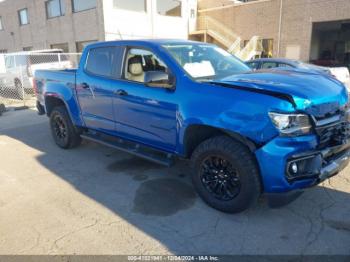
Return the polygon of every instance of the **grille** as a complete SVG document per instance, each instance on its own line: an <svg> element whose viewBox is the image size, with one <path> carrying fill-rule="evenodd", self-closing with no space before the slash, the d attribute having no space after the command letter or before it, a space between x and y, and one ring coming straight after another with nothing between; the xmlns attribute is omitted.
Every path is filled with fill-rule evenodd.
<svg viewBox="0 0 350 262"><path fill-rule="evenodd" d="M343 120L328 125L316 127L316 132L319 138L319 148L322 149L326 147L336 146L342 144L348 139L350 139L350 123L345 120Z"/></svg>

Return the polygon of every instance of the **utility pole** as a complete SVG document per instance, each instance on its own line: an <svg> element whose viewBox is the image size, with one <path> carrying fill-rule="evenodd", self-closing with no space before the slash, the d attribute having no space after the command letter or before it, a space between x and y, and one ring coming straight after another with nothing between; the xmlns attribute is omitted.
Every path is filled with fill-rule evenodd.
<svg viewBox="0 0 350 262"><path fill-rule="evenodd" d="M282 19L283 5L283 0L280 0L280 10L279 21L278 38L277 52L277 56L280 57L280 53L281 41L282 23Z"/></svg>

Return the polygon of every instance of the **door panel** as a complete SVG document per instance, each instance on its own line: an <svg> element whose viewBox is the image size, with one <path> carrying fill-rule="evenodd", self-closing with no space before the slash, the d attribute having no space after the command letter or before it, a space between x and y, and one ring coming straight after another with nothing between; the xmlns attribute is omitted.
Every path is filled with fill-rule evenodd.
<svg viewBox="0 0 350 262"><path fill-rule="evenodd" d="M78 74L77 79L77 85L76 89L79 102L84 122L88 128L100 129L102 131L113 131L115 127L113 109L112 105L113 93L111 89L110 81L105 79L98 79L94 76L90 77L86 75L80 77Z"/></svg>
<svg viewBox="0 0 350 262"><path fill-rule="evenodd" d="M124 81L115 81L112 85L115 90L123 90L128 94L120 95L116 95L114 101L114 110L116 118L116 128L119 134L124 137L129 139L138 141L142 143L149 144L165 150L174 150L176 145L177 123L177 106L172 100L174 96L174 93L161 88L151 88L139 83L135 83Z"/></svg>
<svg viewBox="0 0 350 262"><path fill-rule="evenodd" d="M177 124L177 113L178 109L174 97L174 91L160 87L149 87L145 85L144 79L147 72L161 71L170 74L168 67L150 50L135 48L130 48L126 53L124 70L122 80L117 81L113 81L112 87L117 91L114 101L114 111L116 118L116 129L121 136L163 149L171 151L175 149L176 144Z"/></svg>
<svg viewBox="0 0 350 262"><path fill-rule="evenodd" d="M118 47L99 47L90 50L89 52L85 69L81 69L77 75L77 85L76 89L78 98L82 113L82 116L87 127L107 132L115 132L115 119L113 109L113 96L114 98L113 90L111 86L111 79L115 74L116 57L120 56Z"/></svg>

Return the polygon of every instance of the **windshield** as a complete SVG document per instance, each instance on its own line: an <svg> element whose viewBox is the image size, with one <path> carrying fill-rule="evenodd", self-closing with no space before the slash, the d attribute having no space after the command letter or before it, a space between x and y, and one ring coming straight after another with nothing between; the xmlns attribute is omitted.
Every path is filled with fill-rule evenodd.
<svg viewBox="0 0 350 262"><path fill-rule="evenodd" d="M214 45L202 44L170 44L162 46L167 49L172 56L185 71L193 78L197 80L216 80L235 74L245 73L246 72L251 71L251 69L241 61L226 51Z"/></svg>

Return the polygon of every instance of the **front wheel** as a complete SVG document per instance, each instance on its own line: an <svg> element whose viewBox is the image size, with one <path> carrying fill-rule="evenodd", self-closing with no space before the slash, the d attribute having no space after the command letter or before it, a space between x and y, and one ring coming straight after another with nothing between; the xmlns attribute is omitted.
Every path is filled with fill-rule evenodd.
<svg viewBox="0 0 350 262"><path fill-rule="evenodd" d="M209 139L201 143L195 150L191 160L193 169L192 176L193 184L201 198L210 206L218 210L229 213L236 213L244 210L256 203L261 193L261 185L258 168L255 160L249 149L239 142L232 139L226 136L218 136Z"/></svg>
<svg viewBox="0 0 350 262"><path fill-rule="evenodd" d="M81 138L79 133L77 129L73 124L65 107L63 106L58 106L53 109L50 115L50 123L52 135L54 139L56 144L63 149L67 149L72 148L78 146L81 142Z"/></svg>

